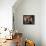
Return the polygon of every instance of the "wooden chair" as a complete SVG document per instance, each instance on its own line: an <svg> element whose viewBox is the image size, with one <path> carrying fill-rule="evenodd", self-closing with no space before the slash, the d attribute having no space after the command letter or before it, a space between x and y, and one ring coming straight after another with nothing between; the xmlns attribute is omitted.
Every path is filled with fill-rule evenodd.
<svg viewBox="0 0 46 46"><path fill-rule="evenodd" d="M22 33L15 33L15 38L16 46L21 46L22 42Z"/></svg>

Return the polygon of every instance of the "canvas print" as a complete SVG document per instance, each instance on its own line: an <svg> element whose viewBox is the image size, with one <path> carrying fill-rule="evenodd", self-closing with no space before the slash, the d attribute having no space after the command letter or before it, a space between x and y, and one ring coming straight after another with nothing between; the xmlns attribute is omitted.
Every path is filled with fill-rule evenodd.
<svg viewBox="0 0 46 46"><path fill-rule="evenodd" d="M33 15L24 15L23 18L23 24L34 24L35 22L35 16Z"/></svg>

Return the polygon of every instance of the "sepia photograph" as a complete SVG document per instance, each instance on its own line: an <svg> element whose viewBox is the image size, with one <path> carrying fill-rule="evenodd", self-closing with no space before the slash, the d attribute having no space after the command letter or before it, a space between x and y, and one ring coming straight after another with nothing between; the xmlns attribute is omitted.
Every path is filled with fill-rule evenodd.
<svg viewBox="0 0 46 46"><path fill-rule="evenodd" d="M23 24L34 24L35 23L34 20L35 22L34 16L35 15L24 15L23 18Z"/></svg>

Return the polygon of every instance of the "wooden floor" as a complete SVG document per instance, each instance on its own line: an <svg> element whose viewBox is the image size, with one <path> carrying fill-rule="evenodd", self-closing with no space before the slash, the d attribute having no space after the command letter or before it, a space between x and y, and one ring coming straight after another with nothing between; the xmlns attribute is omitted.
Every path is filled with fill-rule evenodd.
<svg viewBox="0 0 46 46"><path fill-rule="evenodd" d="M0 46L16 46L15 43L15 39L11 40L6 40L6 42L2 43Z"/></svg>

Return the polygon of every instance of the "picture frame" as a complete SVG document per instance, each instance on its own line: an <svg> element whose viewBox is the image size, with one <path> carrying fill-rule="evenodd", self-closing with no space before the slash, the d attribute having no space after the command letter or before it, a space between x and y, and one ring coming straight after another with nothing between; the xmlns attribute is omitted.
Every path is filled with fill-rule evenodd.
<svg viewBox="0 0 46 46"><path fill-rule="evenodd" d="M23 24L35 24L35 16L33 15L23 15Z"/></svg>

